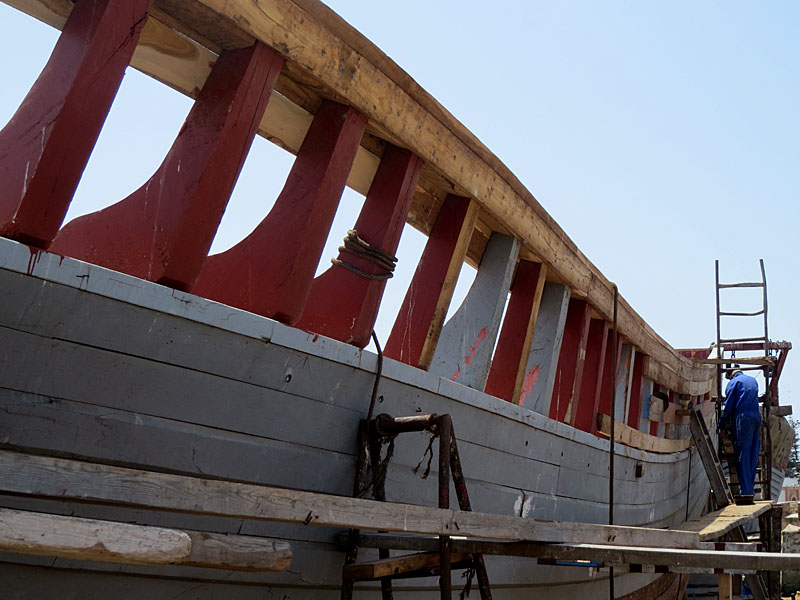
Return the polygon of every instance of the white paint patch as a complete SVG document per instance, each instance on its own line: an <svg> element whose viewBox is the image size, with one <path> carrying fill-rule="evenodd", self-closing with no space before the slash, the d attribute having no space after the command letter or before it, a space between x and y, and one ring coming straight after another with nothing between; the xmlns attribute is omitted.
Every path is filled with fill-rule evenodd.
<svg viewBox="0 0 800 600"><path fill-rule="evenodd" d="M531 512L534 507L533 496L526 496L524 493L517 497L514 506L514 514L522 517L526 519Z"/></svg>

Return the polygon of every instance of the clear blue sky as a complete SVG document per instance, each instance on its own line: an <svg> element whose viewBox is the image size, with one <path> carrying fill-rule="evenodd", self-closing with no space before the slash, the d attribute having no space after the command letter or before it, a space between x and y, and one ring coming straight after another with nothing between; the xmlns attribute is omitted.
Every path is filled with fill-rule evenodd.
<svg viewBox="0 0 800 600"><path fill-rule="evenodd" d="M800 168L800 37L800 2L637 2L449 1L363 2L332 0L328 4L387 53L495 152L512 170L641 315L674 347L704 346L715 338L713 260L719 257L724 280L739 281L758 278L758 258L765 258L770 292L770 337L797 342L783 377L782 403L793 403L799 416L800 327L796 315ZM71 216L99 208L125 196L149 177L165 154L191 103L130 70L74 202ZM0 124L7 121L46 59L57 33L0 4ZM215 245L216 251L237 242L263 217L283 183L292 158L260 139L249 157ZM408 230L400 246L401 267L388 292L377 332L384 341L424 239ZM347 193L322 262L327 262L357 213L360 197ZM730 309L756 310L759 298L732 298ZM732 323L723 333L749 335L759 331Z"/></svg>

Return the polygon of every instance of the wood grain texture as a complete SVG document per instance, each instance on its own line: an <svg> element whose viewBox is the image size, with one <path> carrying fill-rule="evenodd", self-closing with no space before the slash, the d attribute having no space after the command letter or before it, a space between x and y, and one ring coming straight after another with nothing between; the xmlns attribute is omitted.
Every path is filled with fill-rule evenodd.
<svg viewBox="0 0 800 600"><path fill-rule="evenodd" d="M564 543L597 543L651 547L672 547L695 548L699 543L699 536L693 532L537 520L342 497L293 490L143 471L77 461L0 451L0 490L18 494L61 497L124 505L147 506L163 510L286 522L303 523L307 525L416 533L431 535L457 535L492 539L531 540Z"/></svg>
<svg viewBox="0 0 800 600"><path fill-rule="evenodd" d="M623 423L618 420L615 424L615 440L624 444L651 452L666 453L678 452L687 449L691 444L691 438L676 440L666 439L648 435ZM598 423L597 429L599 433L608 436L610 431L610 418L608 414L598 413L597 417Z"/></svg>

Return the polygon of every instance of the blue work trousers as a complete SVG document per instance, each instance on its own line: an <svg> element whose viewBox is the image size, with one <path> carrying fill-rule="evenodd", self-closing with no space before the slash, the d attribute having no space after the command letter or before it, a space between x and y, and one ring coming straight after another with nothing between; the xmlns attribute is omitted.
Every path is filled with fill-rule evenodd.
<svg viewBox="0 0 800 600"><path fill-rule="evenodd" d="M741 495L753 495L758 458L760 450L760 430L761 420L759 416L737 415L735 419L735 433L733 442L735 458L735 466L738 476Z"/></svg>

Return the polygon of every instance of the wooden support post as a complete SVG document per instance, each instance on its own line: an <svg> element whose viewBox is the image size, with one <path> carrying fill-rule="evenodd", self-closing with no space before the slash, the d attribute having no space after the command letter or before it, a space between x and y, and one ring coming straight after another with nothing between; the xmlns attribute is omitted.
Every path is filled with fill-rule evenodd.
<svg viewBox="0 0 800 600"><path fill-rule="evenodd" d="M617 399L614 416L617 421L626 422L626 416L628 412L632 377L632 367L635 349L631 344L623 343L619 356L617 376L615 382Z"/></svg>
<svg viewBox="0 0 800 600"><path fill-rule="evenodd" d="M731 600L733 591L732 575L728 573L718 573L718 596L719 600Z"/></svg>
<svg viewBox="0 0 800 600"><path fill-rule="evenodd" d="M388 357L421 368L427 368L432 360L457 279L470 241L477 217L478 205L468 198L449 195L442 204L412 281L408 289L383 353Z"/></svg>
<svg viewBox="0 0 800 600"><path fill-rule="evenodd" d="M550 418L567 423L572 423L578 395L580 391L586 352L586 347L591 317L591 306L584 300L574 298L569 301L561 348L557 365L556 378L550 405Z"/></svg>
<svg viewBox="0 0 800 600"><path fill-rule="evenodd" d="M510 297L485 388L485 392L508 401L518 404L525 375L525 371L544 286L547 267L543 264L521 259L510 291Z"/></svg>
<svg viewBox="0 0 800 600"><path fill-rule="evenodd" d="M244 571L281 571L289 569L292 554L288 543L264 538L210 533L140 525L0 508L0 551L92 561L153 566L175 564Z"/></svg>
<svg viewBox="0 0 800 600"><path fill-rule="evenodd" d="M485 250L474 281L462 304L443 328L430 367L430 372L479 390L484 389L501 320L519 249L519 241L513 237L494 232L491 236Z"/></svg>
<svg viewBox="0 0 800 600"><path fill-rule="evenodd" d="M638 429L640 428L640 421L642 405L642 389L643 369L645 357L641 352L636 352L633 362L633 366L630 385L627 424L631 427Z"/></svg>
<svg viewBox="0 0 800 600"><path fill-rule="evenodd" d="M780 506L771 508L759 516L759 527L761 542L766 552L780 553L782 551L781 534L781 530L783 509ZM780 572L774 571L765 571L762 574L769 598L780 598L780 582L781 576Z"/></svg>
<svg viewBox="0 0 800 600"><path fill-rule="evenodd" d="M549 415L550 402L555 381L557 362L560 351L570 295L570 288L564 285L548 282L544 286L540 307L526 364L519 404L541 414Z"/></svg>
<svg viewBox="0 0 800 600"><path fill-rule="evenodd" d="M47 64L12 119L0 133L0 235L46 250L60 227L135 48L152 0L133 0L122 2L111 0L80 0L72 11Z"/></svg>
<svg viewBox="0 0 800 600"><path fill-rule="evenodd" d="M102 210L75 219L62 229L53 242L52 251L183 290L191 289L195 283L255 134L257 124L263 114L283 62L283 58L265 45L258 43L251 47L223 52L211 72L170 151L155 174L142 186L125 199Z"/></svg>
<svg viewBox="0 0 800 600"><path fill-rule="evenodd" d="M368 344L386 284L386 274L392 275L390 270L350 251L341 249L336 263L314 280L304 311L296 327L362 347ZM423 161L408 150L389 145L386 149L354 229L359 238L391 256L396 252L422 167ZM385 278L372 278L359 274L355 270L375 276Z"/></svg>
<svg viewBox="0 0 800 600"><path fill-rule="evenodd" d="M603 319L591 319L586 344L586 355L577 406L573 421L574 426L579 429L590 432L595 428L595 421L599 406L602 381L603 377L604 361L608 339L609 323Z"/></svg>
<svg viewBox="0 0 800 600"><path fill-rule="evenodd" d="M301 316L326 239L366 124L366 118L354 109L331 101L325 101L315 117L297 156L286 183L272 210L250 235L229 250L207 257L193 293L293 325Z"/></svg>

